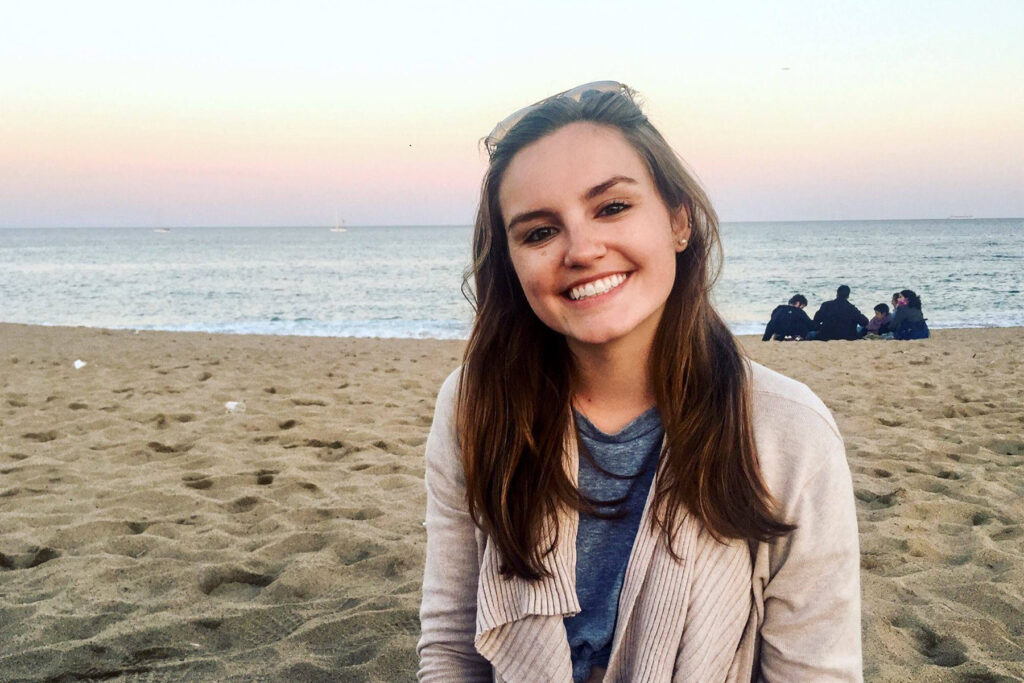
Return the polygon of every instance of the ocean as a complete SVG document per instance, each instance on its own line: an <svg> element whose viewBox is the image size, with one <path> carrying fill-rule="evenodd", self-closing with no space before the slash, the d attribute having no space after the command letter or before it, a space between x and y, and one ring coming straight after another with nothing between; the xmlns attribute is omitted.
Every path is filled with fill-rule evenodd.
<svg viewBox="0 0 1024 683"><path fill-rule="evenodd" d="M323 227L234 228L173 228L163 233L150 228L0 229L0 321L34 324L233 333L376 337L465 338L473 313L460 291L463 271L469 263L471 230L468 226L352 227L340 234ZM761 333L772 309L797 292L808 297L810 314L843 283L852 287L851 299L869 318L874 304L890 302L892 292L909 287L919 294L931 328L1024 326L1024 219L862 221L725 223L722 227L725 263L713 293L717 306L736 334Z"/></svg>

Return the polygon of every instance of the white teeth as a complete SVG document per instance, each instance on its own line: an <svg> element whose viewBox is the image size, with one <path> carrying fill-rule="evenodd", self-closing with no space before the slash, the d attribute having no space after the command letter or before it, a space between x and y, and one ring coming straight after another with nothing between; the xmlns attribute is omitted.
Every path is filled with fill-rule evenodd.
<svg viewBox="0 0 1024 683"><path fill-rule="evenodd" d="M578 300L604 294L620 285L626 280L627 276L621 273L613 275L579 286L572 288L569 293L570 300Z"/></svg>

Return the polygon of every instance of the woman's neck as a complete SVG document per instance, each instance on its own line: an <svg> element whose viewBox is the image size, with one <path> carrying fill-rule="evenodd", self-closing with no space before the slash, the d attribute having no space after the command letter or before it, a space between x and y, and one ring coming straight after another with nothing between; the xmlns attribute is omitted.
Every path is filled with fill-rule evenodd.
<svg viewBox="0 0 1024 683"><path fill-rule="evenodd" d="M649 366L650 347L640 351L626 348L618 348L614 345L604 345L572 348L575 368L574 405L599 429L607 433L616 433L652 406L655 401Z"/></svg>

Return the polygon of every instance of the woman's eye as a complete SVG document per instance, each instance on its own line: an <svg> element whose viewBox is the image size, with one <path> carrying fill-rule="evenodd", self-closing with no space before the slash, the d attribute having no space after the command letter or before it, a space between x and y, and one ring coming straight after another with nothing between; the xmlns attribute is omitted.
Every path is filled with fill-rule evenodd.
<svg viewBox="0 0 1024 683"><path fill-rule="evenodd" d="M616 201L603 206L598 215L605 216L614 215L620 213L630 207L624 202Z"/></svg>
<svg viewBox="0 0 1024 683"><path fill-rule="evenodd" d="M546 240L554 234L554 228L548 227L539 227L528 232L524 239L525 242L532 243L540 242Z"/></svg>

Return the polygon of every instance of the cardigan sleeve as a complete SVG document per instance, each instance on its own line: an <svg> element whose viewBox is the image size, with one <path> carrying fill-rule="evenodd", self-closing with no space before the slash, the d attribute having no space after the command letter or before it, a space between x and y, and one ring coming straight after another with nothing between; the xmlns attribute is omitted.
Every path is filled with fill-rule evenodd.
<svg viewBox="0 0 1024 683"><path fill-rule="evenodd" d="M479 571L474 524L467 510L464 475L455 435L454 410L459 372L449 376L440 390L425 455L425 480L427 496L426 522L427 544L420 614L421 636L417 646L419 660L418 681L492 681L491 665L474 649L477 583Z"/></svg>
<svg viewBox="0 0 1024 683"><path fill-rule="evenodd" d="M765 681L859 682L863 680L860 623L859 547L853 487L843 442L826 408L821 404L820 410L801 411L788 442L787 465L772 488L779 502L783 518L798 526L793 532L767 545L770 571L763 590L764 620L761 630L760 678Z"/></svg>

